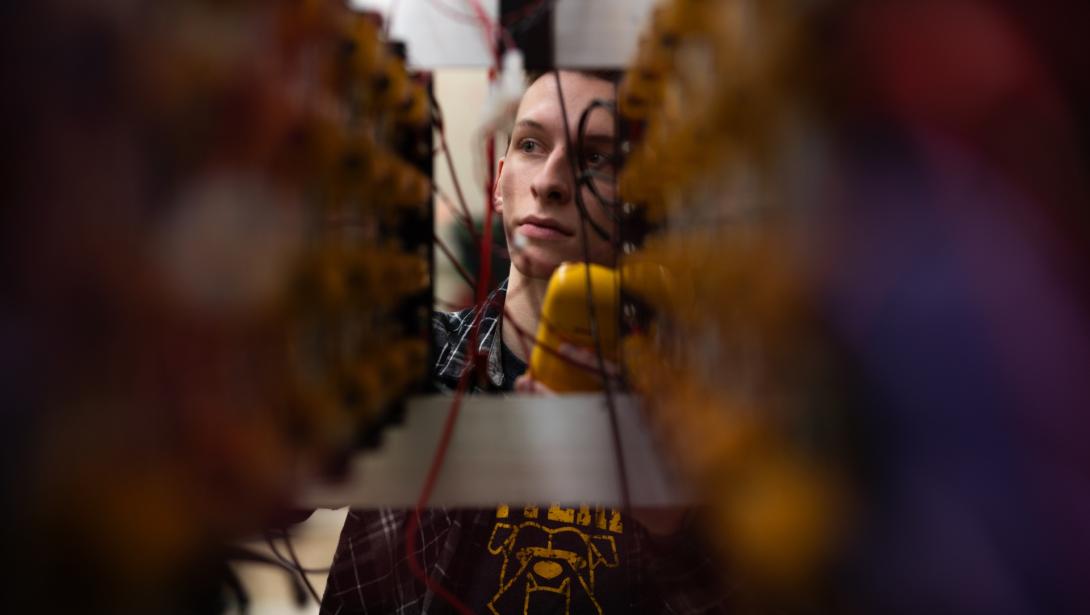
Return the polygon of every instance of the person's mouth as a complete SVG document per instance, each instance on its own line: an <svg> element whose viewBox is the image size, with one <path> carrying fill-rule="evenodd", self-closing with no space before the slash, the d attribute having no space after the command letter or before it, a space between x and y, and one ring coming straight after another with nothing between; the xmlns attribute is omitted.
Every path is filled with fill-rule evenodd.
<svg viewBox="0 0 1090 615"><path fill-rule="evenodd" d="M574 236L574 232L554 220L547 218L535 216L528 216L521 221L518 226L518 231L528 239L551 240L559 240L568 238Z"/></svg>

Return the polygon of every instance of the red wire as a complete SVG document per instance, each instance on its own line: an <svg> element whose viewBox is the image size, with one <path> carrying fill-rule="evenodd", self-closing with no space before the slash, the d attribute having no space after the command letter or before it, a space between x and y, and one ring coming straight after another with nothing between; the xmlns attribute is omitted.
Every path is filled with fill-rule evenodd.
<svg viewBox="0 0 1090 615"><path fill-rule="evenodd" d="M480 264L481 272L477 280L477 304L483 306L487 295L490 291L492 246L493 216L494 211L491 200L495 179L495 138L489 134L486 147L487 151L486 155L489 172L485 187L485 222L481 250ZM477 352L478 331L474 330L472 337L473 346L478 362L478 368L484 367L485 357ZM495 81L495 71L491 75L491 79ZM479 373L486 373L485 369Z"/></svg>
<svg viewBox="0 0 1090 615"><path fill-rule="evenodd" d="M439 597L445 601L457 612L463 615L473 615L472 610L438 582L430 578L416 557L416 532L419 527L421 513L429 501L445 459L461 407L462 400L468 387L470 374L477 373L477 369L463 369L461 376L427 475L414 509L405 528L405 549L410 571ZM476 364L480 359L478 343L481 317L486 309L487 276L482 275L477 281L477 311L471 326L471 346L472 358ZM491 206L486 215L488 222L485 232L485 240L481 247L484 274L491 276L487 266L491 258Z"/></svg>
<svg viewBox="0 0 1090 615"><path fill-rule="evenodd" d="M477 283L457 259L441 238L437 234L433 234L433 240L447 258L449 262L453 265L458 273L471 289L476 289Z"/></svg>
<svg viewBox="0 0 1090 615"><path fill-rule="evenodd" d="M500 63L499 49L495 41L497 30L504 39L505 44L510 48L515 48L514 39L506 29L501 27L498 22L492 20L478 0L466 0L473 12L472 15L454 10L453 8L438 0L430 0L433 7L441 11L451 18L463 22L469 21L476 22L482 29L487 47L492 51L496 64Z"/></svg>
<svg viewBox="0 0 1090 615"><path fill-rule="evenodd" d="M450 605L454 610L463 615L473 615L472 611L453 594L438 582L430 578L416 557L416 532L419 527L421 513L429 501L444 462L471 373L487 373L479 370L482 365L482 356L478 347L481 317L485 310L489 283L491 276L492 227L493 211L490 199L495 178L495 142L493 136L489 136L487 150L488 154L489 176L485 187L486 209L484 236L481 245L481 275L477 280L476 302L478 307L471 329L471 350L476 369L464 369L461 376L426 478L414 509L405 528L405 549L410 570L425 586ZM473 4L481 16L487 19L478 3L473 0ZM494 81L496 73L494 69L490 76Z"/></svg>
<svg viewBox="0 0 1090 615"><path fill-rule="evenodd" d="M479 25L479 19L474 15L456 10L449 6L445 3L438 0L429 0L433 7L439 10L451 18L461 22L477 24Z"/></svg>
<svg viewBox="0 0 1090 615"><path fill-rule="evenodd" d="M440 150L448 167L459 204L467 220L470 219L471 215L468 209L467 204L456 173L454 172L453 161L449 148L445 131L445 119L441 108L437 99L433 98L433 102L436 109L435 117L433 117L433 125L437 130L440 142Z"/></svg>
<svg viewBox="0 0 1090 615"><path fill-rule="evenodd" d="M469 375L473 370L465 369L461 376L430 467L420 494L405 529L405 540L407 560L411 573L424 583L426 587L450 605L454 610L462 615L474 615L472 610L438 582L429 577L416 556L416 532L419 527L421 513L431 496L444 461L461 407L461 403L469 381ZM483 311L479 309L472 325L475 330L479 328L480 316Z"/></svg>
<svg viewBox="0 0 1090 615"><path fill-rule="evenodd" d="M420 580L429 589L461 615L474 615L471 609L437 581L429 577L416 556L416 534L419 527L421 514L431 497L447 453L471 374L478 373L477 369L464 369L461 375L428 472L414 508L405 527L405 550L410 572ZM486 216L485 242L481 245L482 261L482 276L476 280L478 309L471 325L471 347L475 361L485 356L479 351L478 344L481 317L487 307L481 293L488 290L488 280L490 276L491 250L492 207L488 206ZM589 370L589 366L584 365L537 341L542 349L564 360ZM453 256L439 238L435 237L443 252L456 264L468 283L472 283L470 276L454 261ZM488 148L489 168L493 170L495 153L494 140L490 140ZM526 339L533 337L512 320L526 350ZM486 193L491 195L491 187L495 181L494 172L490 171ZM503 313L507 318L506 305Z"/></svg>
<svg viewBox="0 0 1090 615"><path fill-rule="evenodd" d="M501 65L501 61L498 44L495 42L497 30L504 39L504 42L509 48L513 49L517 47L510 33L497 22L491 20L484 9L479 0L467 0L485 31L488 38L488 45L494 49L495 59L495 64L497 68Z"/></svg>
<svg viewBox="0 0 1090 615"><path fill-rule="evenodd" d="M447 453L471 374L478 373L477 369L464 369L461 375L428 472L414 508L405 527L405 549L410 572L420 580L429 589L461 615L474 615L472 610L457 597L438 582L429 577L416 556L416 534L419 527L421 514L431 497ZM491 249L492 208L488 206L486 216L487 221L485 242L481 246L483 275L477 279L478 310L471 325L471 348L475 359L479 361L484 355L478 350L478 342L481 317L487 307L481 293L487 290L490 273ZM539 343L543 349L565 360L585 368L587 367L563 355L556 350ZM494 140L490 140L488 150L490 169L494 168L495 147ZM525 346L529 334L512 321ZM490 171L487 194L491 194L491 186L495 181L494 172ZM448 257L454 256L443 246ZM471 281L466 273L467 282Z"/></svg>
<svg viewBox="0 0 1090 615"><path fill-rule="evenodd" d="M405 528L405 550L411 573L424 583L426 587L450 605L454 610L463 615L473 615L472 610L438 582L430 578L417 559L416 553L416 532L419 527L421 513L430 499L446 456L465 392L468 387L470 374L479 372L475 369L464 369L461 375L427 475L416 504ZM481 317L487 307L481 293L487 286L483 275L477 282L478 298L477 304L478 309L471 327L471 346L474 362L479 361L481 354L477 346L479 335ZM486 240L482 247L482 258L491 259L490 241L491 225L485 230ZM489 221L491 217L491 208L489 208Z"/></svg>
<svg viewBox="0 0 1090 615"><path fill-rule="evenodd" d="M476 17L490 37L495 27L495 25L487 14L479 0L467 0Z"/></svg>
<svg viewBox="0 0 1090 615"><path fill-rule="evenodd" d="M443 191L436 186L434 189L435 194L451 213L455 220L466 226L468 233L475 244L477 240L477 232L473 225L471 218L467 218L462 212L456 209L455 202L448 197Z"/></svg>

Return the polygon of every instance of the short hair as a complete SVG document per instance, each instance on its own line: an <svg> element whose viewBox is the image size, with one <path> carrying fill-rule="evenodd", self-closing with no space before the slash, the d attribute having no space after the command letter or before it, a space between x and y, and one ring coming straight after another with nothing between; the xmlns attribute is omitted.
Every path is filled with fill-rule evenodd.
<svg viewBox="0 0 1090 615"><path fill-rule="evenodd" d="M574 69L554 68L552 69L545 69L531 70L527 71L527 85L533 84L540 78L548 74L558 71L572 72L596 79L609 82L618 87L623 77L624 72L619 70L601 69Z"/></svg>
<svg viewBox="0 0 1090 615"><path fill-rule="evenodd" d="M551 69L546 69L528 70L526 74L526 86L528 87L541 78L552 73L559 71L571 72L595 79L611 83L615 88L619 86L624 74L624 71L604 69L572 69L555 68ZM512 133L506 134L507 142L505 150L510 148Z"/></svg>

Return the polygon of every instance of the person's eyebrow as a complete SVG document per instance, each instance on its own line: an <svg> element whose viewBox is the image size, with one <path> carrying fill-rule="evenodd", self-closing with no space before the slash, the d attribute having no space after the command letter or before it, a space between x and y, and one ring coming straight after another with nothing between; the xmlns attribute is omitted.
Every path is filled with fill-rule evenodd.
<svg viewBox="0 0 1090 615"><path fill-rule="evenodd" d="M516 127L525 127L538 130L543 132L545 129L544 125L534 120L527 118L525 118L520 120L516 123Z"/></svg>
<svg viewBox="0 0 1090 615"><path fill-rule="evenodd" d="M616 138L612 131L608 132L589 131L583 135L584 143L611 143L615 142ZM524 118L516 122L515 127L535 130L545 132L546 130L545 126L538 121L528 118Z"/></svg>
<svg viewBox="0 0 1090 615"><path fill-rule="evenodd" d="M617 139L613 133L606 133L588 132L583 135L584 142L613 142Z"/></svg>

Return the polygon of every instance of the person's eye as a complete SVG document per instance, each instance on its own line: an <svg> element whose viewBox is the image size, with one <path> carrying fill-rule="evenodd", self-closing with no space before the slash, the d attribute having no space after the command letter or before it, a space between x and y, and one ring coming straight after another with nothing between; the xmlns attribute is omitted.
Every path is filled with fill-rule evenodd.
<svg viewBox="0 0 1090 615"><path fill-rule="evenodd" d="M607 165L611 162L611 157L605 153L597 152L590 152L585 155L585 159L587 166L594 168L602 167Z"/></svg>
<svg viewBox="0 0 1090 615"><path fill-rule="evenodd" d="M540 149L540 144L533 140L534 139L526 139L519 141L518 145L518 149L522 152L527 154L532 153L538 152Z"/></svg>

